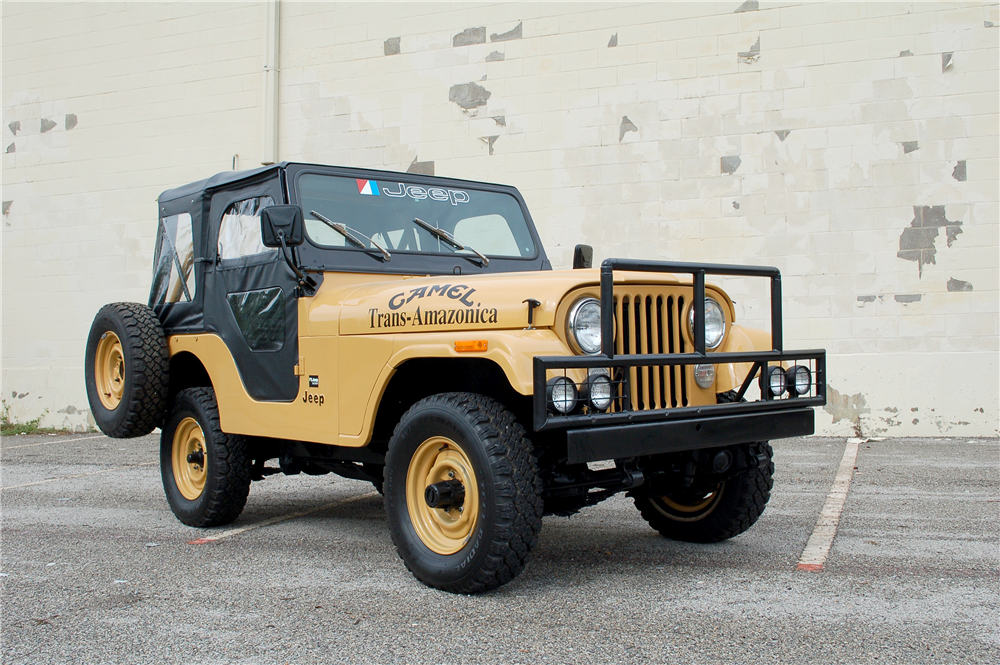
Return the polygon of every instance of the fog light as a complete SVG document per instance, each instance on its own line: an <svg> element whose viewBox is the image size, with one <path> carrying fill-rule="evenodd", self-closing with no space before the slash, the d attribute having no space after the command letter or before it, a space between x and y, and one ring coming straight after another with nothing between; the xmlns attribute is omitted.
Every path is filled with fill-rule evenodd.
<svg viewBox="0 0 1000 665"><path fill-rule="evenodd" d="M808 368L801 366L795 366L790 368L785 372L786 376L786 382L789 388L790 394L801 396L809 393L811 386L811 374Z"/></svg>
<svg viewBox="0 0 1000 665"><path fill-rule="evenodd" d="M612 400L612 387L610 378L607 373L602 370L597 370L589 375L583 387L581 398L586 400L589 405L596 410L601 411L605 411L611 406Z"/></svg>
<svg viewBox="0 0 1000 665"><path fill-rule="evenodd" d="M578 391L576 386L573 381L563 375L559 377L555 377L547 382L546 392L547 404L558 413L564 414L568 414L576 407L578 396Z"/></svg>
<svg viewBox="0 0 1000 665"><path fill-rule="evenodd" d="M779 366L767 368L767 384L771 395L775 397L779 397L785 393L786 389L786 378L785 371Z"/></svg>
<svg viewBox="0 0 1000 665"><path fill-rule="evenodd" d="M716 371L714 365L710 364L697 364L694 369L694 374L695 380L698 386L704 389L711 387L714 384L716 376Z"/></svg>

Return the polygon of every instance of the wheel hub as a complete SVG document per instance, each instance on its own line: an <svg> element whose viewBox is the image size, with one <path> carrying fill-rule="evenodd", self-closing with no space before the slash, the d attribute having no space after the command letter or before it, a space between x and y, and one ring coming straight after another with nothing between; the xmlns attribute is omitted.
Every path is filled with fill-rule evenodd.
<svg viewBox="0 0 1000 665"><path fill-rule="evenodd" d="M194 418L189 417L183 419L178 425L174 433L172 448L172 462L174 478L177 488L186 500L195 500L199 498L204 490L207 476L207 469L205 453L206 449L205 437L201 427Z"/></svg>
<svg viewBox="0 0 1000 665"><path fill-rule="evenodd" d="M96 351L94 373L97 391L103 406L109 410L115 410L121 402L124 394L125 374L124 352L121 342L115 333L108 331L102 335Z"/></svg>
<svg viewBox="0 0 1000 665"><path fill-rule="evenodd" d="M465 486L460 480L449 480L428 485L425 491L425 499L427 506L433 509L438 508L448 511L454 507L461 507L464 502L465 496Z"/></svg>

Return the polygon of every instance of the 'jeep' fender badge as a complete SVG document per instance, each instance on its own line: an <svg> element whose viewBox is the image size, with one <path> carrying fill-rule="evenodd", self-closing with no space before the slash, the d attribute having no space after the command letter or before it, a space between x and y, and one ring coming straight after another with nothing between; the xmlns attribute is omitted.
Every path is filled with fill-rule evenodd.
<svg viewBox="0 0 1000 665"><path fill-rule="evenodd" d="M302 397L302 401L305 403L316 404L320 406L324 405L325 399L325 395L319 394L309 393L307 390Z"/></svg>
<svg viewBox="0 0 1000 665"><path fill-rule="evenodd" d="M316 375L310 375L308 379L308 386L311 388L319 388L319 377Z"/></svg>

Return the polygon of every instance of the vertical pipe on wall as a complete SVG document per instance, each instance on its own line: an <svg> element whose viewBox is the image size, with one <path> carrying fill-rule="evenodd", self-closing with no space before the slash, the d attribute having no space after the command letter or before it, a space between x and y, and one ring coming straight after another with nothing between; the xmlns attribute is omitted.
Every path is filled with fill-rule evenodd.
<svg viewBox="0 0 1000 665"><path fill-rule="evenodd" d="M278 114L278 80L279 32L279 0L264 0L264 47L262 129L261 163L265 165L276 163L278 154L277 120Z"/></svg>

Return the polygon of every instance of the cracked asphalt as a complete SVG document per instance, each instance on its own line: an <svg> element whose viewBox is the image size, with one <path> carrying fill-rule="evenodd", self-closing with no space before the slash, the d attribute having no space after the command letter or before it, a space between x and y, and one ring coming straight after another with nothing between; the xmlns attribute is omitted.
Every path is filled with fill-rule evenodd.
<svg viewBox="0 0 1000 665"><path fill-rule="evenodd" d="M717 545L693 545L666 540L650 529L623 495L569 518L545 517L541 542L526 570L508 586L482 596L457 596L425 588L406 571L391 545L381 499L368 484L332 476L272 476L253 486L244 514L228 528L197 530L176 521L163 498L158 466L158 436L119 441L92 435L7 437L2 440L0 508L0 659L5 664L55 663L1000 663L1000 514L1000 442L996 439L892 439L862 442L838 532L822 572L797 571L796 564L813 529L844 452L845 439L813 438L775 441L775 488L764 516L746 534ZM203 545L188 544L192 539L249 528Z"/></svg>

